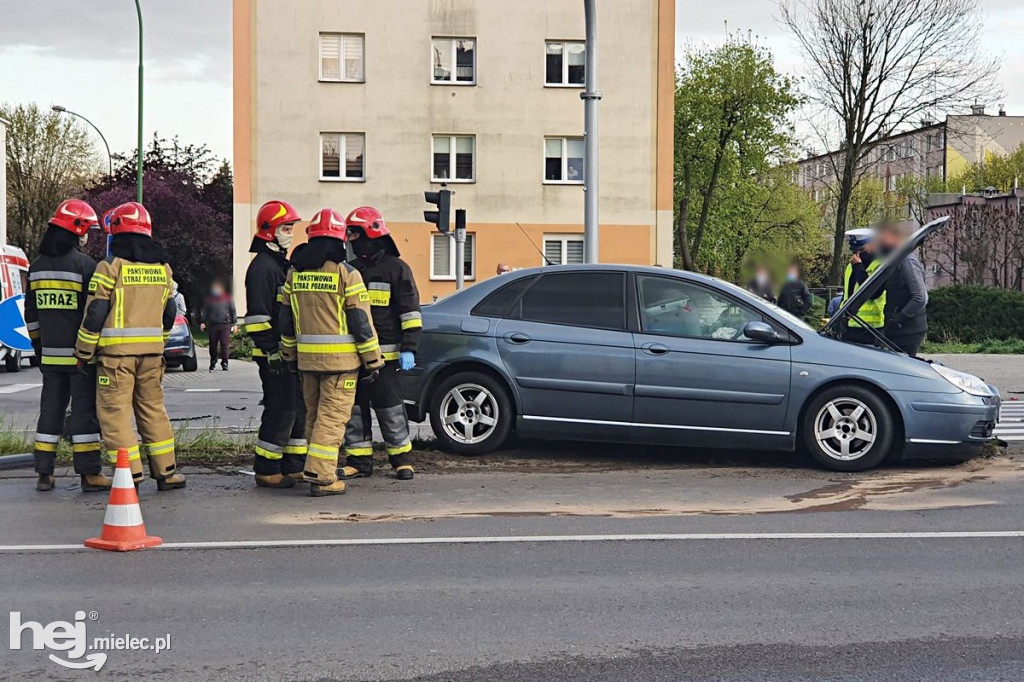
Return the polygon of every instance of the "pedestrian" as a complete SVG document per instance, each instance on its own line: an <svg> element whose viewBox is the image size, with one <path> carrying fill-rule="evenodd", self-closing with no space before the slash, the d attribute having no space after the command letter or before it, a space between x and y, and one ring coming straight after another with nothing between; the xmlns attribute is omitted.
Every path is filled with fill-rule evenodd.
<svg viewBox="0 0 1024 682"><path fill-rule="evenodd" d="M50 220L39 247L39 255L28 268L29 291L25 299L25 321L35 354L40 360L42 387L33 454L38 491L50 491L54 486L55 457L58 444L66 426L72 442L74 472L80 475L82 492L102 491L111 488L111 480L102 474L101 439L96 409L96 364L87 364L79 373L74 352L77 333L82 321L86 300L85 285L91 280L97 264L80 250L89 229L99 224L97 216L91 205L79 200L68 200L61 203ZM71 413L65 417L70 404Z"/></svg>
<svg viewBox="0 0 1024 682"><path fill-rule="evenodd" d="M827 306L826 315L829 319L836 314L842 305L844 297L843 293L839 293L830 300Z"/></svg>
<svg viewBox="0 0 1024 682"><path fill-rule="evenodd" d="M355 257L349 264L359 271L368 289L374 326L379 337L385 363L376 382L360 384L345 439L346 465L342 472L346 479L371 475L373 467L372 412L376 413L390 463L400 481L414 478L414 470L409 454L412 449L407 413L398 384L398 372L411 370L415 365L415 356L422 328L418 289L411 268L404 262L380 212L375 208L363 207L353 210L346 219L347 235Z"/></svg>
<svg viewBox="0 0 1024 682"><path fill-rule="evenodd" d="M810 311L812 304L812 295L806 284L801 280L799 264L793 263L788 268L785 282L781 288L778 300L778 305L791 314L801 319Z"/></svg>
<svg viewBox="0 0 1024 682"><path fill-rule="evenodd" d="M296 250L284 287L286 302L280 309L282 359L289 364L295 363L301 375L306 411L305 435L309 443L304 469L305 479L310 482L312 497L345 493L346 483L338 477L339 451L345 439L346 429L357 393L357 387L376 383L382 362L380 346L371 319L370 296L358 270L347 264L345 220L333 209L324 209L315 215L307 228L309 242Z"/></svg>
<svg viewBox="0 0 1024 682"><path fill-rule="evenodd" d="M300 217L291 204L275 200L262 205L257 215L257 231L249 249L255 256L249 265L245 279L247 309L242 328L254 343L252 355L258 367L263 395L263 412L254 451L255 484L260 487L289 488L301 479L308 447L304 434L306 414L298 374L286 370L281 354L279 324L285 278L289 267L288 254L292 242L294 225Z"/></svg>
<svg viewBox="0 0 1024 682"><path fill-rule="evenodd" d="M211 283L208 293L204 300L201 321L201 329L208 331L210 360L209 371L214 371L218 358L224 371L228 371L229 365L231 335L236 331L237 317L235 305L222 280L214 279Z"/></svg>
<svg viewBox="0 0 1024 682"><path fill-rule="evenodd" d="M770 274L766 266L758 266L755 271L754 279L748 284L747 289L752 293L771 303L775 303L776 299L774 293Z"/></svg>
<svg viewBox="0 0 1024 682"><path fill-rule="evenodd" d="M886 289L884 317L885 321L885 337L910 356L916 356L927 335L928 329L927 312L928 296L924 268L919 259L912 253L895 266L886 283ZM909 237L908 231L897 222L887 222L880 227L878 237L879 253L885 258L904 245Z"/></svg>
<svg viewBox="0 0 1024 682"><path fill-rule="evenodd" d="M184 296L180 293L178 284L175 280L172 284L173 292L173 297L178 315L184 317L187 315L187 308Z"/></svg>
<svg viewBox="0 0 1024 682"><path fill-rule="evenodd" d="M850 261L844 272L843 293L844 304L881 265L882 259L877 256L875 249L875 230L868 228L852 230L846 233L848 244L852 253ZM863 303L858 310L849 311L857 316L867 327L877 330L884 330L885 289L881 288L874 297ZM843 340L866 345L876 345L875 335L864 328L858 320L848 319L842 336Z"/></svg>
<svg viewBox="0 0 1024 682"><path fill-rule="evenodd" d="M177 313L172 296L172 273L166 253L152 238L152 224L149 212L142 204L131 202L116 207L111 222L110 256L98 265L89 283L89 295L75 350L80 371L86 371L86 364L97 358L97 405L103 441L112 462L116 461L118 448L127 448L133 479L139 484L143 477L140 449L133 425L133 417L147 451L150 474L160 491L186 487L185 476L177 472L174 436L166 411L161 383L165 368L163 350Z"/></svg>
<svg viewBox="0 0 1024 682"><path fill-rule="evenodd" d="M506 263L502 262L497 265L496 271L496 275L508 274L511 270L510 266Z"/></svg>

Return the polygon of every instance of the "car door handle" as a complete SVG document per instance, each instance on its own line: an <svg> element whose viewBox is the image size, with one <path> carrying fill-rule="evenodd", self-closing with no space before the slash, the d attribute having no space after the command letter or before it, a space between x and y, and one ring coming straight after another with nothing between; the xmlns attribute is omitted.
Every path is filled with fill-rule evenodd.
<svg viewBox="0 0 1024 682"><path fill-rule="evenodd" d="M529 343L532 339L529 335L521 332L513 332L503 335L505 340L510 343L521 345Z"/></svg>
<svg viewBox="0 0 1024 682"><path fill-rule="evenodd" d="M665 345L658 343L647 343L642 345L642 349L646 354L653 355L664 355L670 352L670 349Z"/></svg>

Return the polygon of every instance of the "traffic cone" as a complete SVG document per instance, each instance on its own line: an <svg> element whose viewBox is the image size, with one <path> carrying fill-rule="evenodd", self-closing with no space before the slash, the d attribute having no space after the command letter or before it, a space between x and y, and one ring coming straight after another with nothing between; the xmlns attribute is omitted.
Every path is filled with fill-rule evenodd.
<svg viewBox="0 0 1024 682"><path fill-rule="evenodd" d="M100 536L84 540L84 546L99 549L126 552L156 546L162 544L162 538L147 535L143 521L137 493L132 478L127 448L119 448L110 497Z"/></svg>

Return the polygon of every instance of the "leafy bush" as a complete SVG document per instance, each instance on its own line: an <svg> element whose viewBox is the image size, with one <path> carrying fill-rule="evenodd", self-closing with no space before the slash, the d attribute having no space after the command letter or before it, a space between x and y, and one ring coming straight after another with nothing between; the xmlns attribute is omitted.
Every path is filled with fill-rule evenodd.
<svg viewBox="0 0 1024 682"><path fill-rule="evenodd" d="M1024 293L1004 289L974 285L957 285L941 288L930 292L927 312L930 326L929 340L935 342L957 342L970 343L990 341L1024 339Z"/></svg>

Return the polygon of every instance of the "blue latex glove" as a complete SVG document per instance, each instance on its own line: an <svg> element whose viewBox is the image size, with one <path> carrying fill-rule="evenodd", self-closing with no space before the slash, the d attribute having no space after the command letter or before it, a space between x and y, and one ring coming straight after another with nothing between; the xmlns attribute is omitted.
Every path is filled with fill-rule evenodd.
<svg viewBox="0 0 1024 682"><path fill-rule="evenodd" d="M406 371L411 370L415 365L415 355L411 352L405 351L400 353L399 361L401 370Z"/></svg>

